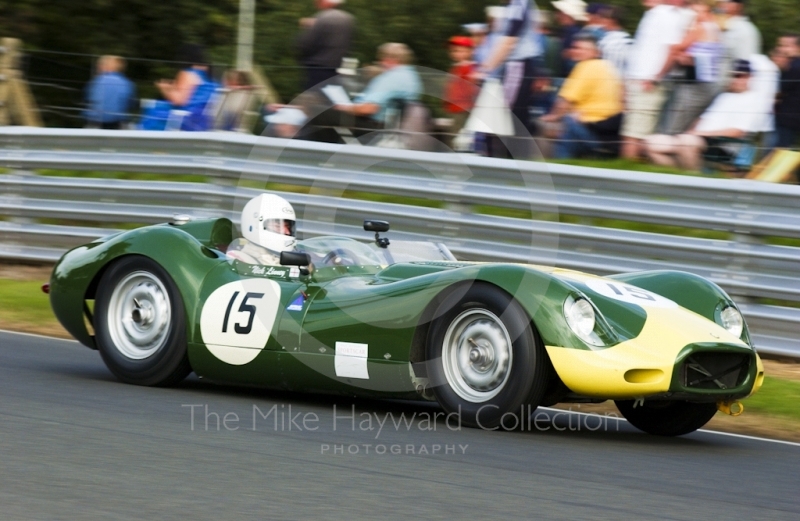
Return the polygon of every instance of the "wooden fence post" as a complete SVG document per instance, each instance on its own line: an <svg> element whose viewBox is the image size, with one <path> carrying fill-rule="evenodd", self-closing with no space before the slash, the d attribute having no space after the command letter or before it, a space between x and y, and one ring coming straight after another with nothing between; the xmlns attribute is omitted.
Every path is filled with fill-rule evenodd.
<svg viewBox="0 0 800 521"><path fill-rule="evenodd" d="M43 126L40 115L28 84L19 68L21 43L19 39L3 38L0 42L0 125L16 124L39 127Z"/></svg>

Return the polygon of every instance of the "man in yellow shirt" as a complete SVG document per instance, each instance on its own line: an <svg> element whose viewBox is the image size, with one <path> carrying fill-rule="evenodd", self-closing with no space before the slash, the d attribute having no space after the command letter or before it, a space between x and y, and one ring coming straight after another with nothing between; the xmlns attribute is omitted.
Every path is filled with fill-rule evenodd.
<svg viewBox="0 0 800 521"><path fill-rule="evenodd" d="M555 158L560 159L574 158L584 154L607 149L610 145L618 150L619 132L623 108L622 101L623 92L621 80L611 62L600 59L596 40L590 35L579 34L574 40L571 51L573 58L577 63L559 91L557 99L551 112L540 119L545 122L561 121L564 125L554 149Z"/></svg>

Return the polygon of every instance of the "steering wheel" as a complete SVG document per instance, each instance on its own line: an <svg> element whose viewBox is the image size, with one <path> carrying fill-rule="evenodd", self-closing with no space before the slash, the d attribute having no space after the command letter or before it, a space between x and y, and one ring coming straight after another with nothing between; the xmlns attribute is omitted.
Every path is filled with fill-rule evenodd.
<svg viewBox="0 0 800 521"><path fill-rule="evenodd" d="M336 248L328 253L321 261L321 265L334 266L352 266L357 265L356 256L351 252L343 248Z"/></svg>

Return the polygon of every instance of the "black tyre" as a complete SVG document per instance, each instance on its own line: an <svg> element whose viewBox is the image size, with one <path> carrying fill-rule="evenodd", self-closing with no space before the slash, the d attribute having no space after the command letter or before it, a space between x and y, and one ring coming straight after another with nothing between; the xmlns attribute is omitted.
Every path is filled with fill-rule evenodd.
<svg viewBox="0 0 800 521"><path fill-rule="evenodd" d="M168 386L183 380L191 371L187 353L185 309L181 296L169 274L156 262L141 256L125 257L111 265L100 280L95 303L94 324L98 349L107 367L122 381L133 384L152 386Z"/></svg>
<svg viewBox="0 0 800 521"><path fill-rule="evenodd" d="M679 436L693 432L702 427L713 417L717 410L716 403L694 403L683 401L648 401L640 402L635 408L633 400L615 401L617 407L623 416L635 427L649 434L664 436Z"/></svg>
<svg viewBox="0 0 800 521"><path fill-rule="evenodd" d="M476 282L468 290L452 292L439 306L429 332L426 348L427 371L434 395L447 413L458 413L464 425L478 428L515 430L523 426L542 398L547 384L549 363L543 346L526 312L513 298L495 286Z"/></svg>

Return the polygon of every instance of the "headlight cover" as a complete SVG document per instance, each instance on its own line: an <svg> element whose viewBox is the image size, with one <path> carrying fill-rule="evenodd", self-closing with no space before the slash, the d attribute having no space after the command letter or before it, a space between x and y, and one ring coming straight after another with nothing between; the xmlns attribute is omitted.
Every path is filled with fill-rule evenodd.
<svg viewBox="0 0 800 521"><path fill-rule="evenodd" d="M565 301L563 309L564 316L569 327L576 336L586 343L593 346L604 347L610 344L604 337L609 336L601 331L602 337L598 333L598 317L594 307L586 298L569 296Z"/></svg>
<svg viewBox="0 0 800 521"><path fill-rule="evenodd" d="M740 312L733 306L728 306L723 308L719 314L720 321L720 325L730 333L738 338L740 338L742 334L744 325L744 320Z"/></svg>

